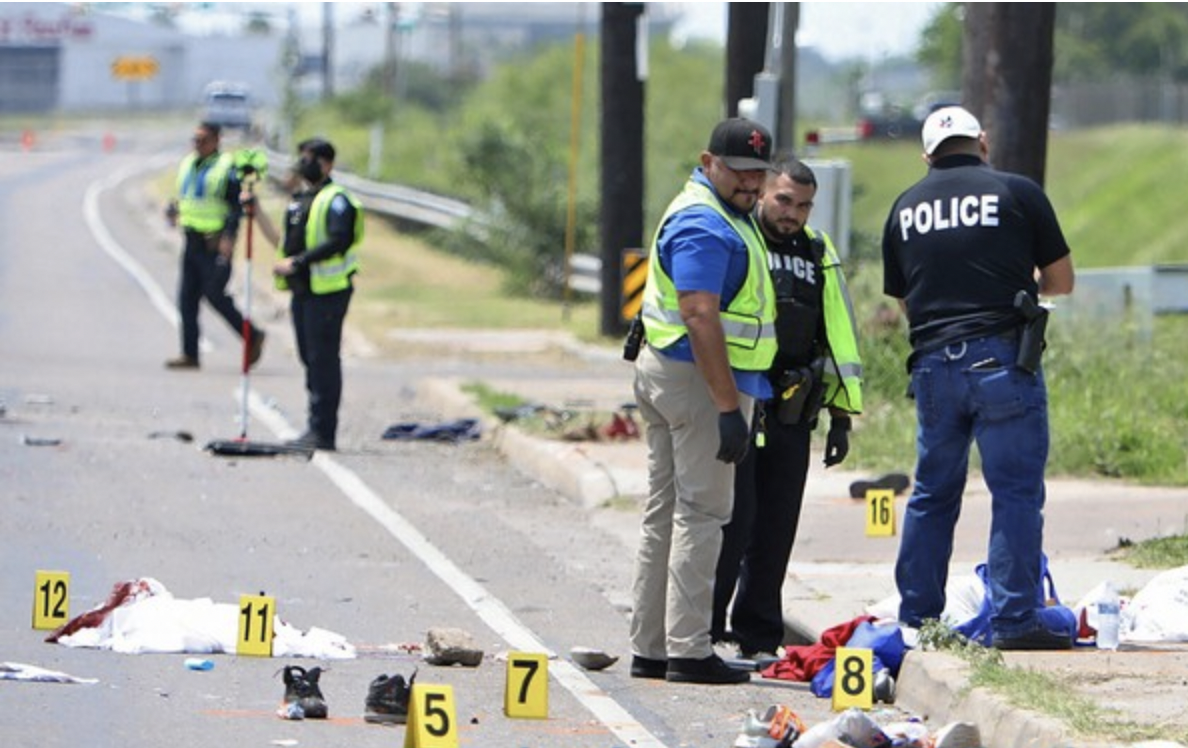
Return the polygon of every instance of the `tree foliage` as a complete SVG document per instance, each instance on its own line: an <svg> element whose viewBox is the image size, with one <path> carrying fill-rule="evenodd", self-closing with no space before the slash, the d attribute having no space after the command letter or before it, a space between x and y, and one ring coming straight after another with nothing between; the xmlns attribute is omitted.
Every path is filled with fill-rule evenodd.
<svg viewBox="0 0 1188 748"><path fill-rule="evenodd" d="M1053 83L1106 80L1119 77L1157 77L1178 81L1188 81L1188 4L1172 3L1057 3ZM938 9L922 34L917 59L931 70L939 87L950 88L959 83L962 61L963 3L947 3Z"/></svg>
<svg viewBox="0 0 1188 748"><path fill-rule="evenodd" d="M947 3L938 9L923 30L916 57L918 61L930 71L935 88L952 90L960 88L962 71L962 41L964 17L962 3Z"/></svg>
<svg viewBox="0 0 1188 748"><path fill-rule="evenodd" d="M1119 76L1152 76L1179 81L1188 80L1188 5L1172 3L1059 3L1057 7L1055 79L1061 82L1108 79Z"/></svg>

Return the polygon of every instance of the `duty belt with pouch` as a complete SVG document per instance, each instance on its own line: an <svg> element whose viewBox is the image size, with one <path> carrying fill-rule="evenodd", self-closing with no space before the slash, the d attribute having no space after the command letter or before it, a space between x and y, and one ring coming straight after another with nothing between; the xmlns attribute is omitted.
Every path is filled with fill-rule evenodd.
<svg viewBox="0 0 1188 748"><path fill-rule="evenodd" d="M186 233L201 237L205 251L212 252L218 252L219 246L223 233L222 229L212 232L202 232L191 229L186 229Z"/></svg>
<svg viewBox="0 0 1188 748"><path fill-rule="evenodd" d="M776 399L777 405L776 412L777 418L781 424L790 425L814 422L823 404L824 385L821 379L825 361L819 357L809 366L784 370L775 381Z"/></svg>

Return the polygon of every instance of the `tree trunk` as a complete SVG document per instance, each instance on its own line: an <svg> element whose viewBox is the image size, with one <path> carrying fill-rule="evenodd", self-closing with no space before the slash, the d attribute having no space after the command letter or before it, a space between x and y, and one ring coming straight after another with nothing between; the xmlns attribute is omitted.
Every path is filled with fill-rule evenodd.
<svg viewBox="0 0 1188 748"><path fill-rule="evenodd" d="M1027 176L1044 184L1050 102L1055 12L1055 3L967 3L965 7L963 98L988 133L991 161L997 168Z"/></svg>

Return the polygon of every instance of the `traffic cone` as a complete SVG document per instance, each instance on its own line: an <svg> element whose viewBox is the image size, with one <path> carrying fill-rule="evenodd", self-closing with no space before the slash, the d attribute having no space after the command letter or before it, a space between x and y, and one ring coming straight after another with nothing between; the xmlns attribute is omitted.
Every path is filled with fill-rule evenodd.
<svg viewBox="0 0 1188 748"><path fill-rule="evenodd" d="M27 129L23 131L21 138L21 145L23 150L28 151L33 148L35 140L34 134L32 130Z"/></svg>
<svg viewBox="0 0 1188 748"><path fill-rule="evenodd" d="M102 143L103 151L109 153L115 150L116 142L116 138L112 133L108 132L103 136Z"/></svg>

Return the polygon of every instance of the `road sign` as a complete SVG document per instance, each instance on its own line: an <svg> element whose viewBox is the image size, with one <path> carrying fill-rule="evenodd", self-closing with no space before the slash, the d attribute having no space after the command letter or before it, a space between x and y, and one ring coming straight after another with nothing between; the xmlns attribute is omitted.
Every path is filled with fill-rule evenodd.
<svg viewBox="0 0 1188 748"><path fill-rule="evenodd" d="M117 58L111 63L111 70L114 78L124 80L145 80L154 77L159 71L159 65L155 58L148 56L123 56Z"/></svg>
<svg viewBox="0 0 1188 748"><path fill-rule="evenodd" d="M642 249L623 249L622 254L622 299L621 314L623 321L629 321L639 312L642 306L642 296L648 270L648 256Z"/></svg>

